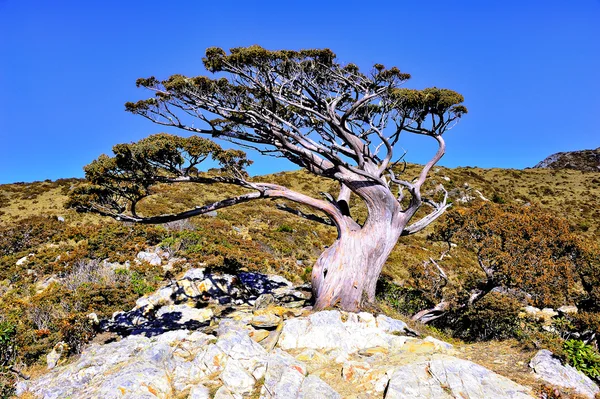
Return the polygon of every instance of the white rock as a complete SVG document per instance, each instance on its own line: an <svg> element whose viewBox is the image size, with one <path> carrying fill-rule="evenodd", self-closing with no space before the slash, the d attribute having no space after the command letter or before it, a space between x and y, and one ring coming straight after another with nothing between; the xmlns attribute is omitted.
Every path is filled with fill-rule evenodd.
<svg viewBox="0 0 600 399"><path fill-rule="evenodd" d="M264 377L264 384L261 390L262 397L267 398L280 398L284 399L296 397L306 373L306 365L280 349L276 349L268 355L267 362L266 373Z"/></svg>
<svg viewBox="0 0 600 399"><path fill-rule="evenodd" d="M142 251L137 254L136 258L140 261L144 261L150 264L150 265L157 266L162 264L162 260L160 256L157 254L152 252L148 252Z"/></svg>
<svg viewBox="0 0 600 399"><path fill-rule="evenodd" d="M467 398L472 399L489 399L493 398L514 399L534 399L530 394L530 389L520 385L481 366L468 361L445 355L433 355L432 358L398 367L391 376L385 399L399 399L412 398L435 399Z"/></svg>
<svg viewBox="0 0 600 399"><path fill-rule="evenodd" d="M90 324L97 325L99 324L99 319L96 313L94 312L93 312L89 314L88 313L87 318L90 323Z"/></svg>
<svg viewBox="0 0 600 399"><path fill-rule="evenodd" d="M187 270L183 277L183 279L196 280L200 280L204 279L204 270L206 269L200 268L195 268Z"/></svg>
<svg viewBox="0 0 600 399"><path fill-rule="evenodd" d="M556 386L573 389L579 393L593 399L600 390L598 386L588 377L579 371L569 365L562 365L560 361L553 356L552 352L545 350L541 350L531 359L530 366L534 372L536 377Z"/></svg>
<svg viewBox="0 0 600 399"><path fill-rule="evenodd" d="M286 321L283 327L281 334L279 338L278 344L282 349L286 350L300 347L299 346L299 341L307 332L309 325L309 321L305 318L294 318Z"/></svg>
<svg viewBox="0 0 600 399"><path fill-rule="evenodd" d="M406 323L400 320L394 319L381 314L376 317L378 328L386 332L391 334L395 333L404 334L410 331Z"/></svg>
<svg viewBox="0 0 600 399"><path fill-rule="evenodd" d="M290 287L294 285L288 280L281 276L275 275L268 275L268 279L273 282L284 284Z"/></svg>
<svg viewBox="0 0 600 399"><path fill-rule="evenodd" d="M571 305L564 305L566 306L561 306L561 307L557 309L559 313L568 314L574 314L578 312L578 310L577 306Z"/></svg>
<svg viewBox="0 0 600 399"><path fill-rule="evenodd" d="M188 399L210 399L210 393L208 388L202 385L196 385L191 389L189 394Z"/></svg>
<svg viewBox="0 0 600 399"><path fill-rule="evenodd" d="M46 357L47 365L47 369L50 370L56 367L56 366L58 362L62 356L64 351L66 348L66 344L63 342L58 342L54 347L51 352L48 353Z"/></svg>
<svg viewBox="0 0 600 399"><path fill-rule="evenodd" d="M436 345L436 347L446 350L451 350L455 347L453 345L444 341L439 340L430 336L427 336L423 341L430 342Z"/></svg>
<svg viewBox="0 0 600 399"><path fill-rule="evenodd" d="M247 331L242 332L233 330L221 336L220 336L216 344L229 358L239 361L246 370L253 370L257 362L265 361L267 354L266 350L259 344L252 340L249 336Z"/></svg>
<svg viewBox="0 0 600 399"><path fill-rule="evenodd" d="M24 265L27 261L28 260L28 256L25 256L21 258L16 261L16 266L20 266Z"/></svg>
<svg viewBox="0 0 600 399"><path fill-rule="evenodd" d="M213 315L212 309L208 308L197 309L184 304L180 305L170 305L161 307L156 313L156 318L168 318L173 322L179 324L184 324L191 321L201 322L205 322L211 319Z"/></svg>
<svg viewBox="0 0 600 399"><path fill-rule="evenodd" d="M242 395L246 395L252 392L256 382L252 375L251 375L244 369L240 363L234 360L230 360L221 374L220 378L228 389L233 393L237 393Z"/></svg>
<svg viewBox="0 0 600 399"><path fill-rule="evenodd" d="M230 391L226 386L222 386L217 390L213 399L239 399L230 392Z"/></svg>

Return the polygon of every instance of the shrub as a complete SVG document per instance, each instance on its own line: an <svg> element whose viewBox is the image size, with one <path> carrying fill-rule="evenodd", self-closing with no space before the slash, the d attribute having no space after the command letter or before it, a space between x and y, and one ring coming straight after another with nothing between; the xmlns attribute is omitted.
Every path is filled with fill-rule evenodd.
<svg viewBox="0 0 600 399"><path fill-rule="evenodd" d="M294 230L291 226L284 224L278 227L276 231L281 232L290 233L294 232Z"/></svg>
<svg viewBox="0 0 600 399"><path fill-rule="evenodd" d="M76 315L74 314L60 321L59 330L61 340L67 344L69 354L75 354L80 353L84 345L90 341L95 335L93 326L88 318L82 315Z"/></svg>
<svg viewBox="0 0 600 399"><path fill-rule="evenodd" d="M399 286L384 278L382 278L378 281L377 294L378 297L389 304L394 309L406 315L410 316L423 309L429 308L434 305L433 302L428 301L419 290Z"/></svg>
<svg viewBox="0 0 600 399"><path fill-rule="evenodd" d="M64 278L64 285L70 290L76 290L81 286L85 284L102 284L110 286L113 286L120 282L123 282L124 278L118 274L107 264L103 262L98 262L98 260L85 260L81 259L76 262L72 269Z"/></svg>
<svg viewBox="0 0 600 399"><path fill-rule="evenodd" d="M570 365L581 371L588 376L596 380L600 380L600 354L597 353L592 346L578 340L571 339L565 342L563 348L567 361Z"/></svg>
<svg viewBox="0 0 600 399"><path fill-rule="evenodd" d="M1 399L13 397L14 391L15 376L12 369L17 357L17 346L15 338L17 330L15 325L6 321L1 321L0 324L0 397Z"/></svg>
<svg viewBox="0 0 600 399"><path fill-rule="evenodd" d="M511 338L517 336L520 330L520 323L519 316L521 305L518 301L507 295L495 292L492 292L479 301L465 311L449 317L450 323L454 329L456 336L469 341L475 341L495 339L499 340Z"/></svg>

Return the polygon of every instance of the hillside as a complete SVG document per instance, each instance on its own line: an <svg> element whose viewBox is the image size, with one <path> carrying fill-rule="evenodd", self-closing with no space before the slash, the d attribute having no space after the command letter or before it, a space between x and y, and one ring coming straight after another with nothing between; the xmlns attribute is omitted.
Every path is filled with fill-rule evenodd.
<svg viewBox="0 0 600 399"><path fill-rule="evenodd" d="M539 163L534 166L534 168L568 169L592 172L600 172L600 147L593 150L586 150L566 152L561 152L551 155Z"/></svg>
<svg viewBox="0 0 600 399"><path fill-rule="evenodd" d="M153 291L191 267L201 266L224 272L245 271L279 274L297 285L309 281L311 266L323 249L336 238L335 228L297 217L277 209L276 204L284 201L261 201L221 210L213 214L159 226L142 226L130 225L64 208L68 193L82 181L75 179L0 185L0 322L16 326L20 362L28 367L22 369L34 373L57 342L69 342L69 353L77 353L95 334L89 327L86 316L92 311L100 318L110 318L114 311L131 309L139 297ZM471 203L482 200L501 204L532 205L566 218L576 234L597 242L600 238L600 178L597 173L571 170L538 169L520 170L436 167L430 176L425 192L442 183L447 188L455 209L467 209ZM438 258L445 249L444 244L428 239L434 228L430 227L422 233L402 238L386 264L377 310L405 318L423 306L423 299L415 296L415 271L431 258ZM547 347L559 352L563 341L546 332L540 333L523 320L520 341L456 343L466 357L518 382L528 384L526 363L533 355L532 349ZM184 185L177 188L159 188L156 195L139 204L138 211L146 216L181 210L244 192L230 187ZM255 177L256 181L271 181L314 196L324 192L337 193L337 184L300 171ZM443 266L451 280L468 281L480 273L474 253L458 245L444 260ZM133 261L148 248L160 248L170 259L169 268ZM454 333L440 325L435 328L425 327L425 334L446 338ZM490 315L501 314L503 309L493 303L476 316L490 320ZM367 216L359 203L351 201L351 215L360 222ZM416 166L408 165L406 176L416 173ZM507 365L519 361L522 367L513 368ZM496 330L505 328L500 318Z"/></svg>

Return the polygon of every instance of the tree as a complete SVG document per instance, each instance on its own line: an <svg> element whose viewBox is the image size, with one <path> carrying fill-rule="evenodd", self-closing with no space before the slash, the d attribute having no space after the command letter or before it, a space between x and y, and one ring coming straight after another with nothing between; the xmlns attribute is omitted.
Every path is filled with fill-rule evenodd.
<svg viewBox="0 0 600 399"><path fill-rule="evenodd" d="M482 202L467 208L455 209L447 213L442 223L438 224L431 238L459 246L473 253L480 272L471 285L453 281L438 263L432 259L424 265L426 269L431 269L439 273L424 273L420 276L426 280L418 284L424 288L424 293L431 302L439 301L435 307L417 313L412 319L428 322L445 315L448 310L466 311L494 291L520 293L528 297L533 304L539 307L569 305L583 301L598 302L599 252L592 244L574 234L566 220L533 206L504 205ZM439 289L441 279L445 292ZM592 303L587 307L598 307Z"/></svg>
<svg viewBox="0 0 600 399"><path fill-rule="evenodd" d="M219 48L208 48L203 64L216 78L174 75L162 81L153 77L138 79L136 84L155 93L152 98L125 105L127 111L140 115L160 125L176 127L188 132L226 140L268 156L283 157L314 174L341 183L338 198L317 199L274 184L253 181L246 176L245 167L250 163L241 150L224 150L213 142L199 137L179 138L165 134L152 136L137 143L116 145L114 157L101 156L86 168L86 175L93 186L79 191L72 205L84 210L93 211L127 221L141 223L161 223L189 217L243 202L264 198L282 198L311 207L325 214L338 231L338 239L322 253L313 268L312 281L317 309L338 305L347 310L357 310L365 299L370 302L374 300L377 279L388 256L400 237L420 231L443 213L448 206L445 196L439 202L421 197L421 188L430 170L445 153L445 145L442 134L449 129L467 112L461 95L450 90L434 88L416 90L399 87L411 77L395 67L389 68L377 63L369 73L362 73L355 64L342 65L331 50L270 51L257 46L231 49L229 54ZM151 193L150 187L158 183L175 184L181 182L207 184L223 183L243 187L252 192L177 214L146 217L137 214L134 204ZM393 169L404 157L394 158L394 148L403 132L427 136L437 141L437 152L412 181L397 177ZM365 202L369 218L361 225L351 218L348 205L351 194ZM224 170L218 177L196 174L198 164L211 155ZM433 208L429 214L409 224L423 203Z"/></svg>

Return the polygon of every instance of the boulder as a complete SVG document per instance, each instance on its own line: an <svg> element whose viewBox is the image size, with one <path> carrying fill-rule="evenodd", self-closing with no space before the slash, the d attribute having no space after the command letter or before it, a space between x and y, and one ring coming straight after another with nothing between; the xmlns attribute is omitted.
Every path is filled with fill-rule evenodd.
<svg viewBox="0 0 600 399"><path fill-rule="evenodd" d="M196 322L203 323L211 319L213 315L212 309L208 308L197 309L184 304L180 305L170 305L161 307L156 313L155 317L165 319L165 323L174 323L184 325L190 322Z"/></svg>
<svg viewBox="0 0 600 399"><path fill-rule="evenodd" d="M275 314L271 313L264 313L266 314L256 315L251 319L250 323L253 327L260 328L270 328L275 327L281 322L281 318Z"/></svg>
<svg viewBox="0 0 600 399"><path fill-rule="evenodd" d="M579 311L578 310L577 306L573 305L564 305L557 309L557 311L561 314L575 314Z"/></svg>
<svg viewBox="0 0 600 399"><path fill-rule="evenodd" d="M56 367L57 364L62 356L64 351L67 349L67 345L63 342L58 342L54 347L51 352L48 353L46 357L47 365L47 369L50 370Z"/></svg>
<svg viewBox="0 0 600 399"><path fill-rule="evenodd" d="M385 397L385 399L449 399L458 398L481 399L499 398L510 399L534 399L530 394L530 389L520 385L485 368L472 362L449 356L436 354L429 358L402 366L396 369L391 376Z"/></svg>
<svg viewBox="0 0 600 399"><path fill-rule="evenodd" d="M536 377L552 385L559 387L569 388L575 390L580 394L590 398L594 398L596 394L600 392L599 387L588 377L581 372L568 365L563 365L559 359L555 358L551 352L547 350L539 350L530 362L530 366L533 370Z"/></svg>
<svg viewBox="0 0 600 399"><path fill-rule="evenodd" d="M137 260L146 262L153 266L158 266L162 264L162 260L158 253L142 251L136 255Z"/></svg>

